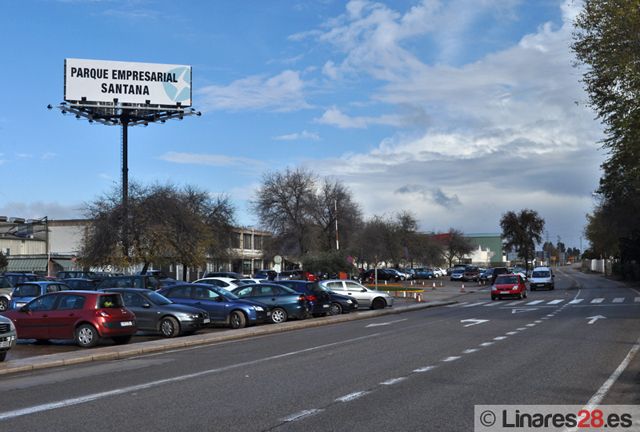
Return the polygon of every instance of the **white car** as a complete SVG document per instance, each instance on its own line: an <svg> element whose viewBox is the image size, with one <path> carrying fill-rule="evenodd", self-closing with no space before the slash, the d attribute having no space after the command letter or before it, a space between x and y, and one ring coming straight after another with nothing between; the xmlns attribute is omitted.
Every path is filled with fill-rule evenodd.
<svg viewBox="0 0 640 432"><path fill-rule="evenodd" d="M226 290L231 291L241 285L236 283L236 279L225 277L205 277L207 278L202 278L195 281L194 283L200 283L207 284L222 288Z"/></svg>
<svg viewBox="0 0 640 432"><path fill-rule="evenodd" d="M433 271L436 277L442 277L446 276L446 272L444 269L437 267L435 267L434 266Z"/></svg>
<svg viewBox="0 0 640 432"><path fill-rule="evenodd" d="M364 308L379 309L393 306L394 298L386 293L365 287L359 283L351 280L324 280L319 282L321 286L328 289L336 294L347 295L356 299L360 309Z"/></svg>
<svg viewBox="0 0 640 432"><path fill-rule="evenodd" d="M533 269L529 282L530 290L534 290L542 288L553 290L555 287L554 275L550 267L537 267Z"/></svg>

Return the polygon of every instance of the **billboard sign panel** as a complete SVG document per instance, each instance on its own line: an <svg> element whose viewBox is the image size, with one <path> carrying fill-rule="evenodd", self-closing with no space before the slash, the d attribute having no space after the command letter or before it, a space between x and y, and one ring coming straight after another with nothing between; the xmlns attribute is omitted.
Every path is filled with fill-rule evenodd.
<svg viewBox="0 0 640 432"><path fill-rule="evenodd" d="M64 100L70 102L81 102L83 98L87 102L109 103L117 99L119 103L146 104L169 106L177 106L179 102L182 107L191 106L192 93L191 88L191 66L181 65L159 64L77 59L65 59L65 89Z"/></svg>

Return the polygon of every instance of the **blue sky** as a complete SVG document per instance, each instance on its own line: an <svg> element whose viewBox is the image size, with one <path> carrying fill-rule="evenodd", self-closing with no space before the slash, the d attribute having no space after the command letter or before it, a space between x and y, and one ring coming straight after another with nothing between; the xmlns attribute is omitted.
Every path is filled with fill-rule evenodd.
<svg viewBox="0 0 640 432"><path fill-rule="evenodd" d="M142 183L165 182L196 185L213 193L229 194L237 207L238 222L243 225L257 224L247 207L264 172L302 166L347 183L366 216L409 210L418 218L422 230L445 231L451 226L469 232L499 232L499 218L506 210L535 209L546 219L550 240L560 236L569 246L578 246L586 213L591 210L603 155L598 144L603 130L588 107L570 51L571 23L581 4L576 0L476 0L316 1L274 0L265 1L29 0L4 3L0 23L5 61L1 74L6 102L0 106L0 170L4 173L0 195L0 216L82 218L82 205L114 187L120 176L120 128L89 124L45 107L63 100L63 59L76 58L193 65L193 106L204 113L201 117L130 129L129 177Z"/></svg>

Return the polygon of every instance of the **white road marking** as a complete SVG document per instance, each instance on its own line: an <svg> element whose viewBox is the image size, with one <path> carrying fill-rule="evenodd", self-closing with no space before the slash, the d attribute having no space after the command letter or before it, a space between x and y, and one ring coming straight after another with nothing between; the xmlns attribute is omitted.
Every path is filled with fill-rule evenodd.
<svg viewBox="0 0 640 432"><path fill-rule="evenodd" d="M429 371L435 368L437 366L425 366L427 367L417 368L419 369L414 369L413 372L420 373Z"/></svg>
<svg viewBox="0 0 640 432"><path fill-rule="evenodd" d="M512 332L508 332L505 334L511 336L516 334L519 332L515 331L510 331Z"/></svg>
<svg viewBox="0 0 640 432"><path fill-rule="evenodd" d="M444 362L451 362L461 358L460 356L451 356L441 360Z"/></svg>
<svg viewBox="0 0 640 432"><path fill-rule="evenodd" d="M223 367L206 370L198 372L150 382L87 395L29 407L10 411L0 412L0 421L28 415L39 412L48 411L85 403L109 397L122 395L160 386L188 380L257 364L272 360L276 360L300 354L324 349L329 347L352 343L358 340L368 339L380 336L380 332L370 335L354 338L332 343L262 358L250 361L238 363Z"/></svg>
<svg viewBox="0 0 640 432"><path fill-rule="evenodd" d="M357 399L369 393L369 392L364 391L360 391L358 392L350 393L350 394L340 397L335 400L337 402L349 402L353 400Z"/></svg>
<svg viewBox="0 0 640 432"><path fill-rule="evenodd" d="M506 304L506 306L513 306L524 302L524 300L518 300L520 301L516 301Z"/></svg>
<svg viewBox="0 0 640 432"><path fill-rule="evenodd" d="M406 319L400 319L398 320L391 321L380 323L373 323L366 326L364 327L366 328L382 326L385 326L400 322L408 320Z"/></svg>
<svg viewBox="0 0 640 432"><path fill-rule="evenodd" d="M461 302L463 303L460 303L444 306L450 308L456 307L459 307L469 303L470 302Z"/></svg>
<svg viewBox="0 0 640 432"><path fill-rule="evenodd" d="M507 336L497 336L499 337L495 337L494 340L498 341L502 340L507 339Z"/></svg>
<svg viewBox="0 0 640 432"><path fill-rule="evenodd" d="M625 298L621 297L623 298L614 298L612 301L612 303L620 303L624 302Z"/></svg>
<svg viewBox="0 0 640 432"><path fill-rule="evenodd" d="M601 315L597 315L598 316L587 317L587 319L591 320L587 323L590 324L594 324L597 320L602 319L606 319L606 317Z"/></svg>
<svg viewBox="0 0 640 432"><path fill-rule="evenodd" d="M538 324L542 322L541 320L538 320L534 321L534 323Z"/></svg>
<svg viewBox="0 0 640 432"><path fill-rule="evenodd" d="M468 304L466 306L462 306L466 308L471 307L477 306L487 303L486 301L482 301L484 302L480 302Z"/></svg>
<svg viewBox="0 0 640 432"><path fill-rule="evenodd" d="M400 382L405 380L407 378L405 377L400 377L396 378L390 379L380 383L382 385L393 385Z"/></svg>
<svg viewBox="0 0 640 432"><path fill-rule="evenodd" d="M483 342L485 343L482 343L479 345L485 347L488 346L492 345L496 342Z"/></svg>
<svg viewBox="0 0 640 432"><path fill-rule="evenodd" d="M564 301L564 299L557 299L553 300L547 303L549 305L553 305L558 304Z"/></svg>
<svg viewBox="0 0 640 432"><path fill-rule="evenodd" d="M284 422L291 422L299 420L319 413L324 410L318 409L311 409L307 410L304 410L286 417L281 420Z"/></svg>
<svg viewBox="0 0 640 432"><path fill-rule="evenodd" d="M468 327L476 325L485 323L489 321L490 320L476 319L467 319L463 320L460 320L461 323L469 322L471 324L467 324L463 326L465 327Z"/></svg>
<svg viewBox="0 0 640 432"><path fill-rule="evenodd" d="M536 305L544 302L544 300L534 300L536 301L532 301L528 303L525 304L527 305Z"/></svg>
<svg viewBox="0 0 640 432"><path fill-rule="evenodd" d="M485 307L489 307L496 306L500 303L496 302L492 302L490 303L482 305Z"/></svg>
<svg viewBox="0 0 640 432"><path fill-rule="evenodd" d="M576 304L580 303L585 300L583 299L574 299L570 301L569 304Z"/></svg>
<svg viewBox="0 0 640 432"><path fill-rule="evenodd" d="M635 303L640 303L640 297L635 297L634 300Z"/></svg>
<svg viewBox="0 0 640 432"><path fill-rule="evenodd" d="M592 304L598 304L603 302L604 300L604 298L596 298L591 301Z"/></svg>
<svg viewBox="0 0 640 432"><path fill-rule="evenodd" d="M537 325L534 323L530 323L525 325L528 327L533 327Z"/></svg>
<svg viewBox="0 0 640 432"><path fill-rule="evenodd" d="M475 352L479 351L477 350L479 349L473 348L471 349L465 349L467 350L463 351L463 354L469 354Z"/></svg>
<svg viewBox="0 0 640 432"><path fill-rule="evenodd" d="M527 329L526 327L521 327L516 329L518 331L523 331Z"/></svg>
<svg viewBox="0 0 640 432"><path fill-rule="evenodd" d="M538 310L538 308L513 308L512 310L512 314L517 314L517 313L533 311Z"/></svg>

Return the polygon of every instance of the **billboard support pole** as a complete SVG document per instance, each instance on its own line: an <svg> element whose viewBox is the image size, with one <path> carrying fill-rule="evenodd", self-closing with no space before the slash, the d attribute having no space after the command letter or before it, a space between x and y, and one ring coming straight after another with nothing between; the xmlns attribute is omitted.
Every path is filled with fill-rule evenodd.
<svg viewBox="0 0 640 432"><path fill-rule="evenodd" d="M128 126L129 120L127 115L123 114L121 118L122 130L122 197L123 219L123 250L125 258L129 256L128 228L129 224L128 203Z"/></svg>

